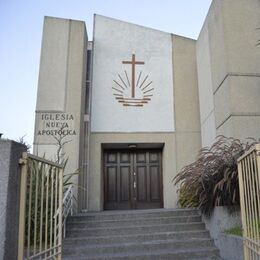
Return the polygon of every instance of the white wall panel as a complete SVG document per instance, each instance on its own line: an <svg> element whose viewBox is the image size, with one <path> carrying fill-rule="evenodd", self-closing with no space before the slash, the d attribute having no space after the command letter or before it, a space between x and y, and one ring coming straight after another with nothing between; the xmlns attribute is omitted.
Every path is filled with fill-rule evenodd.
<svg viewBox="0 0 260 260"><path fill-rule="evenodd" d="M172 43L170 34L101 16L95 16L94 39L93 74L92 107L92 132L169 132L174 131L173 90L172 65ZM130 61L134 53L136 60L145 62L145 64L135 66L135 100L126 100L128 105L141 104L129 102L140 102L140 99L148 98L147 103L142 106L124 106L123 103L119 103L116 97L123 98L131 98L132 88L132 66L128 64L123 64L122 61ZM148 76L141 88L140 84ZM123 97L116 96L113 94L123 95ZM148 97L143 97L146 95L153 95ZM114 80L122 86L117 85ZM152 83L144 89L151 81ZM139 83L138 80L141 72Z"/></svg>

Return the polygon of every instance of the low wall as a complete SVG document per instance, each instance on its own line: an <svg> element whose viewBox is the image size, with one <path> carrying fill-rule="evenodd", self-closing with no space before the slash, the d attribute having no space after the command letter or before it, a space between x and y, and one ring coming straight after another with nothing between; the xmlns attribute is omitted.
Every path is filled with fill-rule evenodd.
<svg viewBox="0 0 260 260"><path fill-rule="evenodd" d="M203 216L203 220L207 226L205 227L209 230L211 237L214 239L215 245L219 248L222 259L227 260L244 260L243 247L243 241L242 237L231 235L225 234L224 231L231 228L235 226L241 225L241 217L239 208L233 208L231 209L227 207L223 206L219 206L215 208L210 217Z"/></svg>
<svg viewBox="0 0 260 260"><path fill-rule="evenodd" d="M19 214L20 190L20 172L19 159L21 158L22 152L26 151L26 147L19 143L10 140L0 139L0 259L8 260L13 259L17 259L18 243Z"/></svg>
<svg viewBox="0 0 260 260"><path fill-rule="evenodd" d="M244 260L243 245L243 241L242 237L238 236L225 234L221 234L219 237L217 242L215 242L217 247L220 249L220 253L221 257L225 260Z"/></svg>

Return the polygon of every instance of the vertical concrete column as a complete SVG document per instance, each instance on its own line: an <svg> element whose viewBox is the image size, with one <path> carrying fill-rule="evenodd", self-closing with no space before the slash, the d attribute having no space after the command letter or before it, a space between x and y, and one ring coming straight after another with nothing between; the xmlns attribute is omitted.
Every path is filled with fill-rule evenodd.
<svg viewBox="0 0 260 260"><path fill-rule="evenodd" d="M40 156L44 156L51 160L57 161L57 152L59 148L58 141L62 147L60 154L65 159L69 159L65 170L65 174L74 172L80 168L80 147L82 150L83 123L85 104L86 74L87 48L87 34L84 22L50 17L45 17L44 23L42 45L37 99L34 144L34 154ZM76 175L73 181L76 188L78 183L78 178Z"/></svg>
<svg viewBox="0 0 260 260"><path fill-rule="evenodd" d="M175 35L172 36L173 46L173 67L175 103L175 123L176 145L176 155L177 157L176 168L178 172L186 165L194 161L201 146L201 138L200 117L197 73L196 54L196 41Z"/></svg>
<svg viewBox="0 0 260 260"><path fill-rule="evenodd" d="M0 259L4 259L6 260L13 259L17 259L18 241L19 219L20 186L20 174L19 159L21 158L22 152L26 151L26 147L21 144L8 140L0 140Z"/></svg>
<svg viewBox="0 0 260 260"><path fill-rule="evenodd" d="M257 29L260 24L260 0L231 0L227 1L213 0L208 14L197 42L197 56L201 122L202 136L202 146L210 146L214 140L216 135L222 135L235 137L243 140L247 137L259 138L260 124L260 108L259 104L260 94L259 90L260 80L260 48L257 44L260 35Z"/></svg>

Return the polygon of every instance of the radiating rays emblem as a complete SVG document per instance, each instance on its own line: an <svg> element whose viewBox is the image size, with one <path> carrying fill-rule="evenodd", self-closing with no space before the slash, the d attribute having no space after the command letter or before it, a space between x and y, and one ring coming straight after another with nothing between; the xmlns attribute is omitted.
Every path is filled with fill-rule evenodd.
<svg viewBox="0 0 260 260"><path fill-rule="evenodd" d="M114 80L114 85L112 88L114 93L115 99L124 106L138 107L142 107L143 105L148 103L151 99L153 95L154 88L151 86L153 82L148 79L148 75L143 74L142 70L136 75L136 65L142 65L146 64L142 61L137 61L135 58L135 54L132 54L132 60L128 61L122 61L123 64L127 64L131 65L131 78L125 69L123 73L118 74L118 78Z"/></svg>

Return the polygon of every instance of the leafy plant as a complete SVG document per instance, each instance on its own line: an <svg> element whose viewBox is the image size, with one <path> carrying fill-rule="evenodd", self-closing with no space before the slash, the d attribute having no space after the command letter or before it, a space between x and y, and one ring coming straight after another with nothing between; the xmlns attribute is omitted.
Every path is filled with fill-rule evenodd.
<svg viewBox="0 0 260 260"><path fill-rule="evenodd" d="M62 133L65 128L65 126L62 126L59 130L57 136L53 134L52 136L55 140L55 145L57 146L56 157L56 162L58 163L66 166L68 159L69 158L65 159L65 152L63 151L66 144L72 141L73 140L67 140L67 135Z"/></svg>
<svg viewBox="0 0 260 260"><path fill-rule="evenodd" d="M248 227L248 232L249 232L248 236L251 237L252 235L258 237L259 237L260 231L260 221L259 219L255 219L257 220L252 221L249 227L249 224ZM239 236L243 236L243 231L242 226L238 225L240 226L235 226L229 229L224 231L225 234L227 234ZM253 231L254 229L255 233Z"/></svg>
<svg viewBox="0 0 260 260"><path fill-rule="evenodd" d="M60 185L59 183L58 170L55 166L33 159L29 158L28 161L26 205L26 211L25 223L26 229L25 238L28 255L43 246L49 246L55 240L55 233L57 234L55 227L57 222L56 214L58 209L58 193ZM63 180L63 196L68 188L73 184L72 177L79 174L78 171L64 175ZM64 170L68 160L65 160L62 166ZM76 201L75 196L74 199Z"/></svg>
<svg viewBox="0 0 260 260"><path fill-rule="evenodd" d="M236 226L234 227L224 231L225 234L240 236L242 237L242 227L240 226Z"/></svg>
<svg viewBox="0 0 260 260"><path fill-rule="evenodd" d="M27 135L23 135L23 136L18 138L16 141L19 143L20 143L26 147L27 152L29 152L31 148L31 145L25 140L25 136Z"/></svg>
<svg viewBox="0 0 260 260"><path fill-rule="evenodd" d="M194 196L194 192L196 191L196 187L194 187L190 186L190 187L184 185L180 187L179 194L179 200L180 206L185 208L186 207L196 207L200 204L199 203L197 196Z"/></svg>
<svg viewBox="0 0 260 260"><path fill-rule="evenodd" d="M33 250L34 251L42 245L50 245L54 240L56 231L55 227L57 219L54 217L57 213L58 195L59 186L58 175L58 171L55 166L33 159L28 158L27 184L26 205L26 215L25 220L26 232L25 237L28 254ZM72 140L66 140L66 135L62 135L57 136L53 136L56 141L57 151L55 155L55 162L63 167L63 171L65 170L68 162L68 158L65 158L65 153L63 152L64 146ZM74 185L73 181L73 177L79 175L79 171L77 170L72 173L68 173L63 176L63 197L69 186ZM23 137L19 139L21 143L25 144ZM74 199L76 201L75 196Z"/></svg>
<svg viewBox="0 0 260 260"><path fill-rule="evenodd" d="M196 161L184 167L173 180L176 186L178 183L180 186L179 190L180 194L180 204L185 207L188 207L196 205L196 201L198 207L204 214L209 215L215 206L226 206L239 205L239 190L238 181L237 160L244 152L252 147L256 143L256 139L248 138L248 142L243 142L237 139L232 138L228 138L224 136L218 136L215 143L209 148L207 147L200 150L198 155ZM189 195L188 202L182 202L184 194Z"/></svg>

